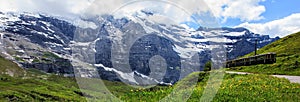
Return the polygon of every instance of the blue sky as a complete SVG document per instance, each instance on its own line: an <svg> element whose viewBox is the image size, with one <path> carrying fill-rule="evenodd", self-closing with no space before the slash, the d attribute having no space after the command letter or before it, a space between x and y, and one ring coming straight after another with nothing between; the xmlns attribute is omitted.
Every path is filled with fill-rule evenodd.
<svg viewBox="0 0 300 102"><path fill-rule="evenodd" d="M263 5L265 5L266 9L266 12L261 15L267 18L261 21L262 22L268 22L273 20L280 19L284 17L288 16L294 13L300 13L300 0L269 0L265 2L260 3Z"/></svg>
<svg viewBox="0 0 300 102"><path fill-rule="evenodd" d="M219 20L221 26L228 27L244 27L255 33L269 35L272 37L277 37L275 36L283 37L293 33L300 32L300 0L204 0L211 9L214 14Z"/></svg>
<svg viewBox="0 0 300 102"><path fill-rule="evenodd" d="M261 14L264 18L264 19L256 21L251 21L248 23L264 23L276 20L281 19L295 13L300 13L300 0L267 0L265 1L260 3L260 4L265 6L266 11ZM238 25L244 22L239 19L240 18L230 18L232 19L228 19L226 23L222 23L221 25L224 26L233 27ZM299 30L300 32L300 29Z"/></svg>

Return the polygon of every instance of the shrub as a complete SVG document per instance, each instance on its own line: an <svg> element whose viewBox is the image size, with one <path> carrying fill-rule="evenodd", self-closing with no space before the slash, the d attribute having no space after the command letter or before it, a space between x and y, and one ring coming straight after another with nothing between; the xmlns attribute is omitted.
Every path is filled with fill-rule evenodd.
<svg viewBox="0 0 300 102"><path fill-rule="evenodd" d="M206 62L206 63L204 67L204 71L211 71L212 64L211 61L210 61Z"/></svg>

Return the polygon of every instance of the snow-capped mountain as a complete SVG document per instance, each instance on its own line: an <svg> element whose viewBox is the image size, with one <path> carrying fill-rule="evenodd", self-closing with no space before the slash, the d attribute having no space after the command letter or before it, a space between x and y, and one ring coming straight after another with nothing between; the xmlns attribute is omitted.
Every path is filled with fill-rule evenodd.
<svg viewBox="0 0 300 102"><path fill-rule="evenodd" d="M252 32L245 28L225 28L227 27L219 28L209 28L201 27L196 31L204 32L219 33L223 35L225 39L223 43L226 45L228 53L227 54L227 59L234 59L254 51L255 49L255 43L257 43L257 48L261 48L266 45L279 39L279 37L274 38L270 38L269 35L264 35L256 34Z"/></svg>
<svg viewBox="0 0 300 102"><path fill-rule="evenodd" d="M176 82L181 78L190 73L195 71L202 70L205 63L212 58L210 45L220 44L224 44L228 59L233 59L248 53L254 51L254 44L257 40L259 49L260 48L280 38L271 38L267 35L256 34L244 28L210 28L200 27L197 31L192 31L178 25L159 24L147 19L147 16L153 16L144 10L131 16L122 18L115 18L111 15L104 15L92 18L71 20L49 16L41 14L23 13L0 13L1 55L11 59L25 68L35 68L47 72L68 75L77 74L82 77L100 77L107 80L119 81L121 80L133 84L152 84L159 83L164 84L168 83L172 84ZM217 39L210 36L218 35Z"/></svg>

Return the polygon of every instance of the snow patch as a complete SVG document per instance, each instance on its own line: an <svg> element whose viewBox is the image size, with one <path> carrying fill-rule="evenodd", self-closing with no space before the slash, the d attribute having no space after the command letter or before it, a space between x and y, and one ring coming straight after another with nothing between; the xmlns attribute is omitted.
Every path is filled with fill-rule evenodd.
<svg viewBox="0 0 300 102"><path fill-rule="evenodd" d="M74 42L74 44L72 45L77 46L89 46L90 44L90 42Z"/></svg>
<svg viewBox="0 0 300 102"><path fill-rule="evenodd" d="M224 33L224 35L231 36L240 36L245 35L246 31L242 31L244 32L234 32Z"/></svg>
<svg viewBox="0 0 300 102"><path fill-rule="evenodd" d="M88 28L95 29L99 27L93 22L85 21L78 19L74 22L73 23L73 24L79 27L87 29L85 28Z"/></svg>
<svg viewBox="0 0 300 102"><path fill-rule="evenodd" d="M63 47L63 45L55 43L50 42L46 42L44 43L49 44L55 47L58 46Z"/></svg>
<svg viewBox="0 0 300 102"><path fill-rule="evenodd" d="M37 18L41 18L40 14L36 13L32 13L27 12L23 13L20 13L26 16L29 16Z"/></svg>
<svg viewBox="0 0 300 102"><path fill-rule="evenodd" d="M102 64L94 64L94 66L98 67L102 67L103 68L107 71L111 71L112 73L112 71L116 73L122 77L122 78L134 83L138 84L134 78L134 72L128 73L124 73L113 68L110 68L106 67Z"/></svg>

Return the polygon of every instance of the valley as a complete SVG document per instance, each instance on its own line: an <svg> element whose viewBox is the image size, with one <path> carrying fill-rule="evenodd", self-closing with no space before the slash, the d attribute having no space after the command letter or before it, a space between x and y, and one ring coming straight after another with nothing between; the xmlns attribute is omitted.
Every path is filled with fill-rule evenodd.
<svg viewBox="0 0 300 102"><path fill-rule="evenodd" d="M99 18L81 19L76 19L86 23L82 25L60 18L53 17L48 15L29 13L0 13L1 36L0 51L0 101L76 101L80 102L85 101L118 101L133 102L140 101L155 102L160 100L169 101L184 101L193 102L201 100L218 102L221 101L295 101L300 100L300 84L296 83L291 83L288 79L269 76L274 74L287 75L300 75L299 64L299 44L300 33L295 33L283 38L276 37L272 38L267 35L257 34L245 28L229 28L225 27L215 28L211 28L201 27L194 31L190 31L181 26L158 24L139 17L145 16L145 12L138 12L137 15L133 15L131 19L127 18L115 18L110 15L100 16ZM242 75L233 73L225 73L222 66L211 65L211 71L204 71L205 65L208 61L213 61L216 63L237 58L252 56L255 50L254 45L256 41L258 42L259 54L274 52L277 54L277 61L273 64L261 64L257 65L226 68L226 71L248 72L253 74ZM202 97L206 88L211 86L218 89L215 95L212 99L206 97ZM217 80L209 81L211 76L217 76L222 72L221 84L218 84ZM221 46L220 50L212 46ZM167 97L170 95L177 95L177 97ZM192 94L186 94L189 90ZM216 40L212 39L216 36ZM178 92L177 88L181 88Z"/></svg>

